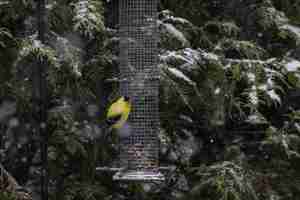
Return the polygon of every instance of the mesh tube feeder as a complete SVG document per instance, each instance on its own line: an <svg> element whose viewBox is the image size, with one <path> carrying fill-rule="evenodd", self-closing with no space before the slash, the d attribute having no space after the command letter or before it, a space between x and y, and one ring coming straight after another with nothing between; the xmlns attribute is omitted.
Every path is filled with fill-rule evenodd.
<svg viewBox="0 0 300 200"><path fill-rule="evenodd" d="M157 14L158 0L119 0L119 22L120 52L119 69L120 73L119 82L121 95L130 97L132 102L132 110L130 114L126 131L130 131L130 137L120 140L120 151L119 164L122 168L109 168L113 171L117 171L113 177L114 180L129 181L160 181L164 180L164 176L159 172L159 147L158 134L160 125L159 116L159 81L158 58L158 45Z"/></svg>
<svg viewBox="0 0 300 200"><path fill-rule="evenodd" d="M119 25L120 47L120 60L119 67L121 80L126 80L120 82L120 93L131 98L133 104L129 119L129 130L131 133L130 137L121 141L120 160L120 164L125 170L121 170L116 173L113 178L115 180L134 180L138 181L157 180L163 180L163 176L159 171L158 159L159 149L159 143L157 135L159 130L159 115L158 104L159 98L158 94L159 86L159 72L157 67L158 63L157 30L157 0L119 0Z"/></svg>

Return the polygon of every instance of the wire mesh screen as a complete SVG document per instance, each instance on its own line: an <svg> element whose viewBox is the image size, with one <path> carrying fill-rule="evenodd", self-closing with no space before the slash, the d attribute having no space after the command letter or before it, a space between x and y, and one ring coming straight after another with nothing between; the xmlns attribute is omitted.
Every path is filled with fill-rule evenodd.
<svg viewBox="0 0 300 200"><path fill-rule="evenodd" d="M126 166L128 170L150 172L158 169L158 157L159 147L157 135L159 128L158 91L159 87L158 72L157 64L158 60L157 35L157 0L119 0L119 24L120 46L120 61L119 65L120 69L120 91L122 95L130 96L132 103L132 111L130 114L128 126L131 132L131 136L127 139L121 140L122 146L120 153L121 166Z"/></svg>

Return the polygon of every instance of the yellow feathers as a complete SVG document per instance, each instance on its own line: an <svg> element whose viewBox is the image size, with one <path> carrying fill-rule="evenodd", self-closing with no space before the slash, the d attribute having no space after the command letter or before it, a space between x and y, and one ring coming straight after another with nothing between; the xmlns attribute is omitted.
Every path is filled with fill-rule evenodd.
<svg viewBox="0 0 300 200"><path fill-rule="evenodd" d="M119 129L124 125L128 118L129 114L131 110L131 103L129 97L123 96L121 97L109 107L106 118L107 123L113 128L115 129Z"/></svg>

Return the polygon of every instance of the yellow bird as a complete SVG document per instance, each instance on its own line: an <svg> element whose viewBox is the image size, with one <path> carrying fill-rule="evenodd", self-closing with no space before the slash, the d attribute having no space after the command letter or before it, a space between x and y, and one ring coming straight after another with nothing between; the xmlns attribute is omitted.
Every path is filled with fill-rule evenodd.
<svg viewBox="0 0 300 200"><path fill-rule="evenodd" d="M106 117L106 121L108 125L114 129L121 129L127 120L132 107L131 103L130 98L126 96L123 96L121 97L109 107Z"/></svg>

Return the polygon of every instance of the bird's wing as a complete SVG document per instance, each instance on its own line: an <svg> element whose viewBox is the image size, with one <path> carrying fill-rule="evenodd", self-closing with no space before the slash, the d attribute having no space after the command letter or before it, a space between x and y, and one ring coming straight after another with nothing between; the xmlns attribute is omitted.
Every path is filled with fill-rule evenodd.
<svg viewBox="0 0 300 200"><path fill-rule="evenodd" d="M117 114L119 115L112 116L107 118L106 121L108 125L112 125L116 123L122 118L122 114Z"/></svg>

